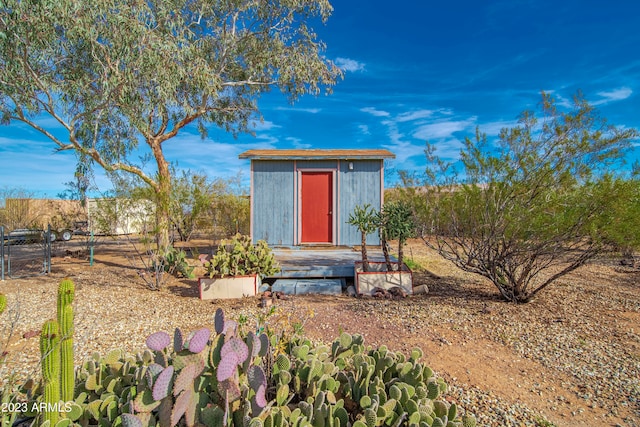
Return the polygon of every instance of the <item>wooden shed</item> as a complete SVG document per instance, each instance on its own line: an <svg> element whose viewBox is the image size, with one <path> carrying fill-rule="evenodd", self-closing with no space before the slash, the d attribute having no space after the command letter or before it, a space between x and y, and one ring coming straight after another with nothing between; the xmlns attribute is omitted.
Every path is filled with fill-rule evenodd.
<svg viewBox="0 0 640 427"><path fill-rule="evenodd" d="M249 150L239 155L240 159L251 159L251 235L254 242L261 239L274 246L331 245L358 245L361 241L359 230L346 223L355 206L368 204L377 209L382 208L384 193L384 160L395 158L394 154L387 150L312 150L294 149L290 150ZM375 233L369 236L368 244L379 244L379 236Z"/></svg>

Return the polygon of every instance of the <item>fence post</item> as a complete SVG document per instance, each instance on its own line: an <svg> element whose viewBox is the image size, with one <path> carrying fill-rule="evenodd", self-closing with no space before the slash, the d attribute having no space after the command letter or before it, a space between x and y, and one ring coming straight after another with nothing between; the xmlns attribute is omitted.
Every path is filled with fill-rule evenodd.
<svg viewBox="0 0 640 427"><path fill-rule="evenodd" d="M5 256L4 254L5 250L4 227L0 225L0 257L1 263L0 261L1 266L0 267L0 280L3 281L5 280L4 275L5 277Z"/></svg>
<svg viewBox="0 0 640 427"><path fill-rule="evenodd" d="M90 266L93 266L94 262L94 237L93 230L91 230L90 235Z"/></svg>
<svg viewBox="0 0 640 427"><path fill-rule="evenodd" d="M49 223L48 225L44 242L45 242L44 263L44 274L51 274L51 244L52 246L51 237L51 226Z"/></svg>

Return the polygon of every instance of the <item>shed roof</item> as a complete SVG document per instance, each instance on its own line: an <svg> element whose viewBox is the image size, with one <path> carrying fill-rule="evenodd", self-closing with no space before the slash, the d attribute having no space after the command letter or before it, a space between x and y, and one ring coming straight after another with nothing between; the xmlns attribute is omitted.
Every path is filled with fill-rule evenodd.
<svg viewBox="0 0 640 427"><path fill-rule="evenodd" d="M360 159L391 159L395 158L395 154L387 150L377 149L329 149L325 150L317 149L286 149L282 150L272 149L259 149L257 150L249 150L244 152L239 155L239 159L262 160L306 160L329 159L359 160Z"/></svg>

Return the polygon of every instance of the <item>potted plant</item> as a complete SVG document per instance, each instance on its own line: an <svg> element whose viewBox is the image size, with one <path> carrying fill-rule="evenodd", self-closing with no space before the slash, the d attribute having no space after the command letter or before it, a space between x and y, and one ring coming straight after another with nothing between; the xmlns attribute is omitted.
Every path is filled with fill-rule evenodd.
<svg viewBox="0 0 640 427"><path fill-rule="evenodd" d="M231 240L222 240L214 256L208 260L204 260L204 265L207 270L207 277L199 278L200 298L204 300L230 298L237 298L256 295L264 277L277 273L280 269L271 249L264 240L258 241L256 245L252 244L250 237L237 233Z"/></svg>
<svg viewBox="0 0 640 427"><path fill-rule="evenodd" d="M380 289L387 290L398 287L407 294L411 294L413 290L412 271L403 263L403 249L407 239L413 236L415 232L415 227L410 207L404 202L399 201L385 203L383 210L376 215L376 225L379 229L382 247L386 262L371 262L363 257L362 262L357 262L355 268L355 275L356 293L361 294L371 294ZM398 262L392 262L389 254L388 245L389 240L398 240Z"/></svg>
<svg viewBox="0 0 640 427"><path fill-rule="evenodd" d="M367 235L377 230L379 226L379 215L368 203L362 207L357 205L354 210L349 216L348 224L356 226L361 233L361 247L362 265L363 271L369 271L369 266L366 242Z"/></svg>

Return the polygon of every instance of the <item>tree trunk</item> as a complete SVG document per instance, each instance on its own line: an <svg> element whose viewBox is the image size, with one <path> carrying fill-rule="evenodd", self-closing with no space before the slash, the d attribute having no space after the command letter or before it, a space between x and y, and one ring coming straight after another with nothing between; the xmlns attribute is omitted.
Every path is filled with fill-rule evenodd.
<svg viewBox="0 0 640 427"><path fill-rule="evenodd" d="M366 272L370 271L368 259L368 257L366 245L366 234L365 232L361 232L361 250L363 266L363 271Z"/></svg>
<svg viewBox="0 0 640 427"><path fill-rule="evenodd" d="M398 271L402 271L403 259L404 258L403 251L404 242L403 240L399 240L398 243Z"/></svg>
<svg viewBox="0 0 640 427"><path fill-rule="evenodd" d="M384 235L384 233L381 233L381 244L384 257L387 268L387 271L393 271L393 270L390 258L389 250L389 246L387 241Z"/></svg>
<svg viewBox="0 0 640 427"><path fill-rule="evenodd" d="M150 141L149 144L151 147L157 163L158 171L158 180L155 188L156 196L156 236L157 248L160 253L164 254L170 245L169 231L171 222L170 217L171 175L169 165L165 158L161 148L161 143L154 141Z"/></svg>

